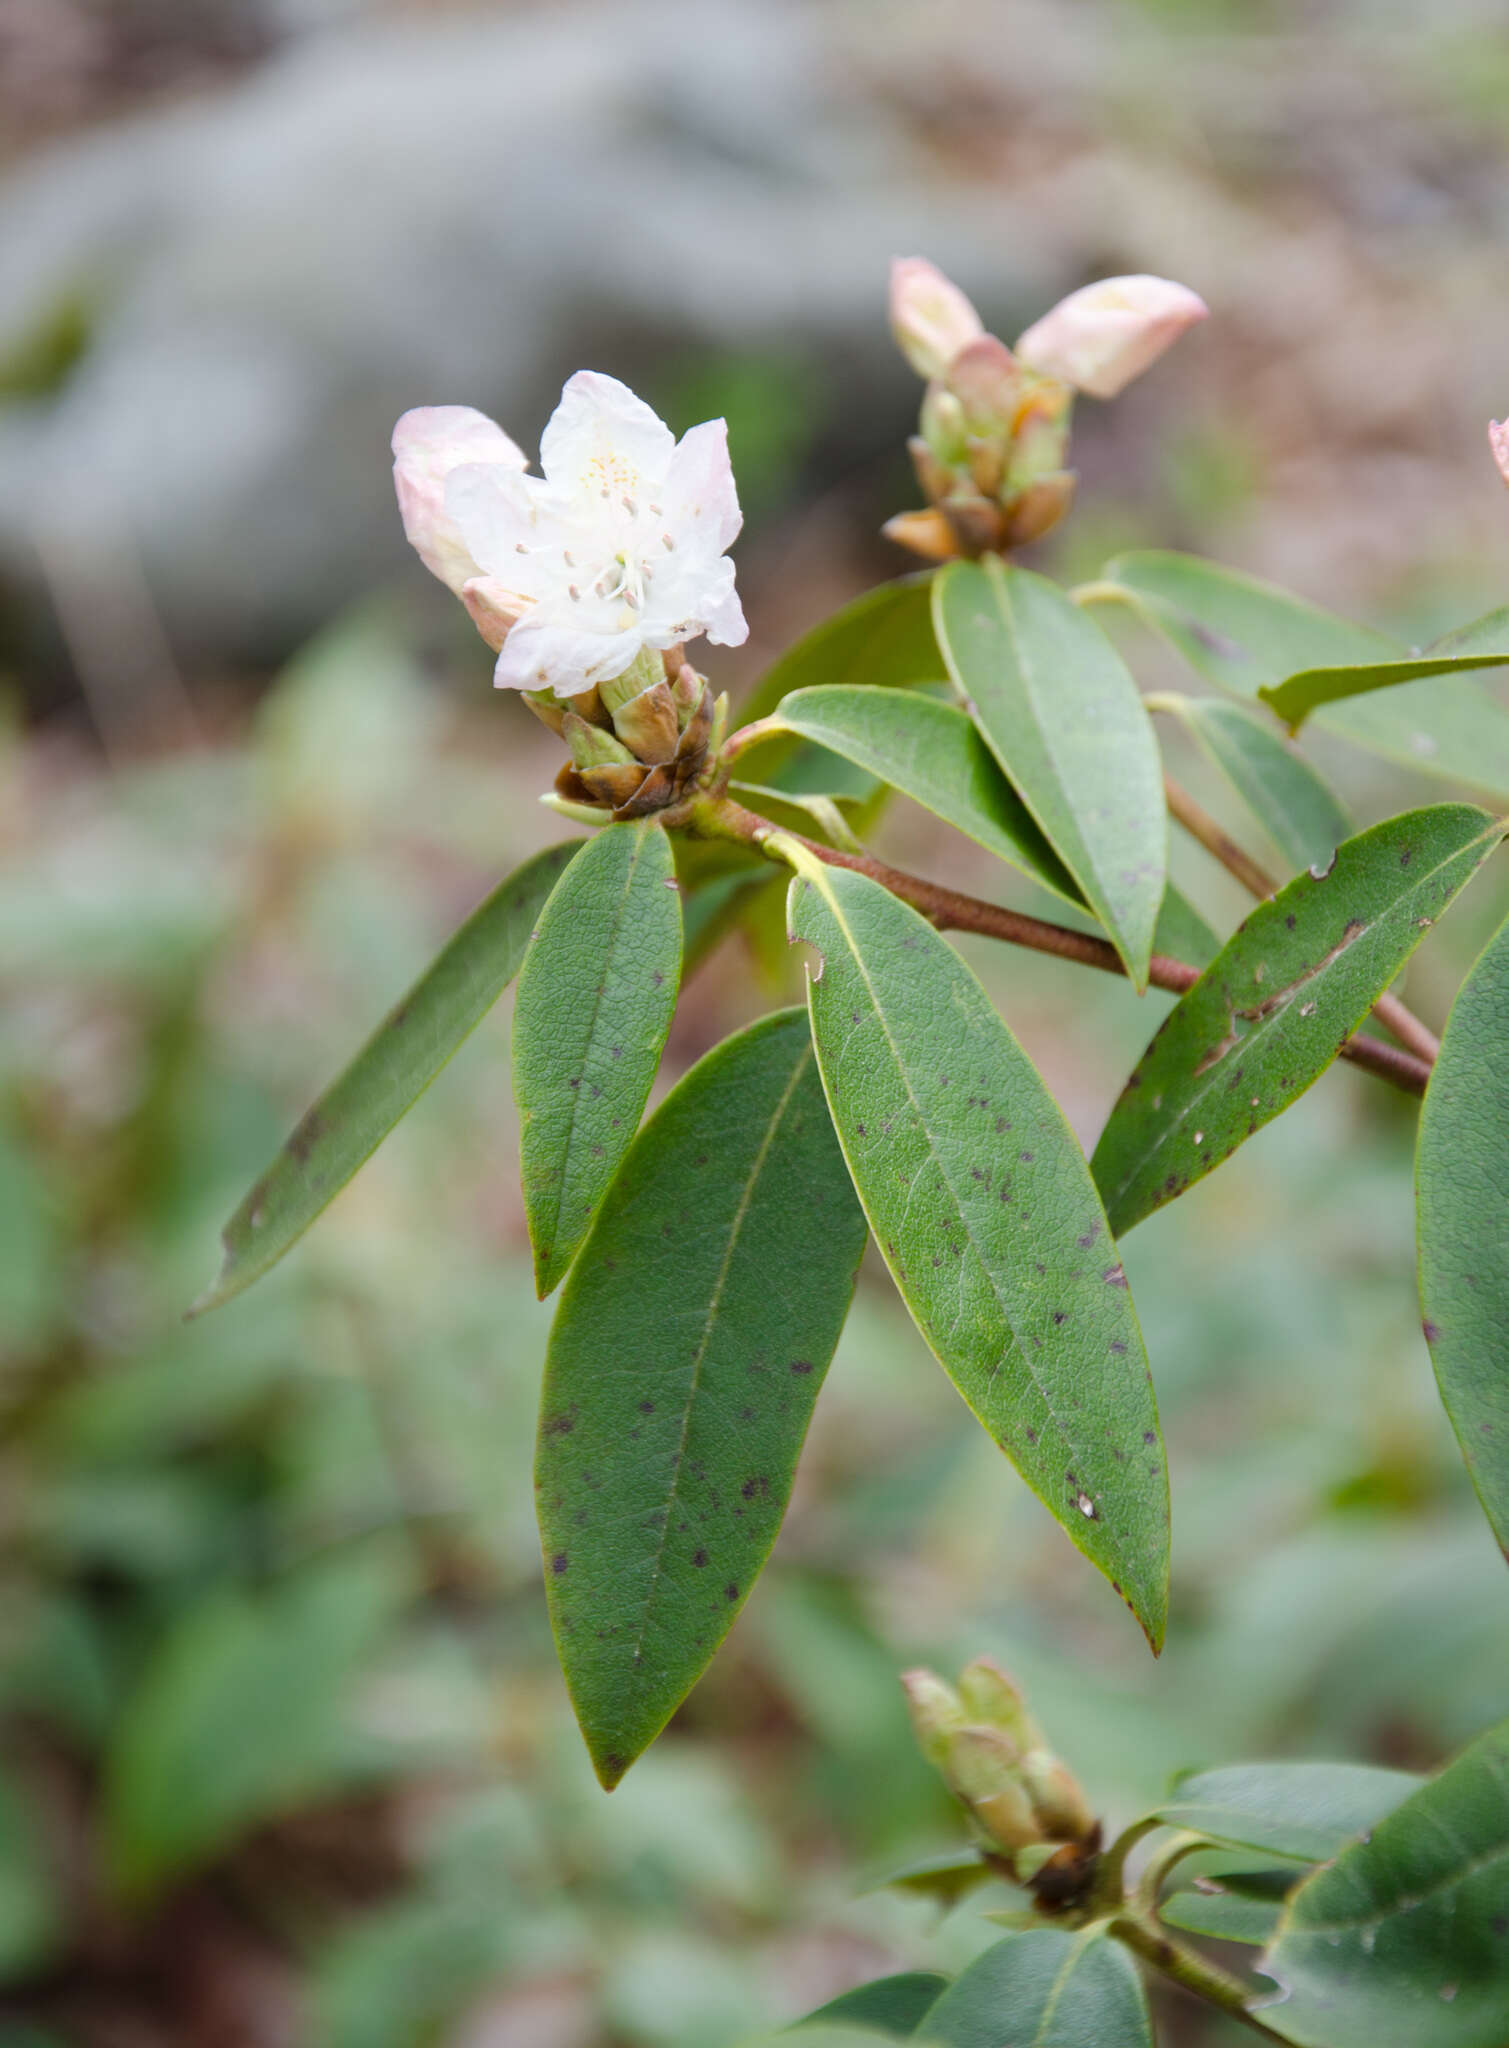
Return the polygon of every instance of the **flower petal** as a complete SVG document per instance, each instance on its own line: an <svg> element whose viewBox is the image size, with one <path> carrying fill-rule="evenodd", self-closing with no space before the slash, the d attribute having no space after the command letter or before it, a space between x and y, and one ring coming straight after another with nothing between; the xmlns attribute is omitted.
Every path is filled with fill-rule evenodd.
<svg viewBox="0 0 1509 2048"><path fill-rule="evenodd" d="M529 569L532 552L540 545L540 481L492 464L466 464L451 471L445 487L445 508L476 565L470 574L484 573L527 595L536 596Z"/></svg>
<svg viewBox="0 0 1509 2048"><path fill-rule="evenodd" d="M984 333L983 323L971 301L936 267L922 258L893 259L890 275L890 323L899 347L917 373L927 379L941 377L959 351Z"/></svg>
<svg viewBox="0 0 1509 2048"><path fill-rule="evenodd" d="M692 427L676 446L665 484L664 505L667 527L678 548L688 544L721 555L731 544L742 528L742 514L728 453L726 421L717 418Z"/></svg>
<svg viewBox="0 0 1509 2048"><path fill-rule="evenodd" d="M1497 467L1505 482L1509 485L1509 420L1502 422L1490 421L1488 428L1489 444Z"/></svg>
<svg viewBox="0 0 1509 2048"><path fill-rule="evenodd" d="M614 634L591 633L546 623L533 611L525 613L507 635L494 670L494 687L528 690L551 688L559 698L573 696L622 674L632 663L645 641L637 628Z"/></svg>
<svg viewBox="0 0 1509 2048"><path fill-rule="evenodd" d="M541 466L552 485L607 495L616 501L662 483L675 449L674 435L650 407L619 381L601 373L581 370L569 379L541 440Z"/></svg>
<svg viewBox="0 0 1509 2048"><path fill-rule="evenodd" d="M446 478L462 464L497 465L505 471L523 471L527 459L510 437L485 414L465 406L418 407L403 414L392 435L395 487L406 536L431 572L458 594L464 581L476 574L477 566L446 506Z"/></svg>
<svg viewBox="0 0 1509 2048"><path fill-rule="evenodd" d="M1207 316L1208 309L1195 292L1169 280L1143 274L1102 280L1070 294L1018 339L1015 354L1031 367L1098 398L1113 398L1134 378L1143 372L1191 325Z"/></svg>
<svg viewBox="0 0 1509 2048"><path fill-rule="evenodd" d="M477 576L466 580L459 593L468 612L482 637L495 651L500 650L510 630L532 601L493 578Z"/></svg>
<svg viewBox="0 0 1509 2048"><path fill-rule="evenodd" d="M725 556L710 566L704 583L698 610L698 621L707 638L716 644L728 646L742 645L748 638L748 628L736 590L734 564Z"/></svg>

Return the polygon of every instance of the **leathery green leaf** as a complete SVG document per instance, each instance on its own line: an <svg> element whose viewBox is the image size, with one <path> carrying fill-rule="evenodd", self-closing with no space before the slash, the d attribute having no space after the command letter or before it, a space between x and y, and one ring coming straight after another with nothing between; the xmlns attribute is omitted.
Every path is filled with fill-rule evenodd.
<svg viewBox="0 0 1509 2048"><path fill-rule="evenodd" d="M1153 2036L1145 1995L1135 1966L1121 1945L1109 1937L1102 1923L1074 1933L1044 1927L1014 1935L985 1951L925 2013L916 2033L933 2048L1097 2048L1152 2048Z"/></svg>
<svg viewBox="0 0 1509 2048"><path fill-rule="evenodd" d="M1159 1909L1162 1920L1169 1925L1210 1938L1256 1947L1265 1946L1276 1930L1281 1912L1280 1897L1258 1896L1217 1885L1210 1889L1185 1888L1173 1894ZM1285 1876L1291 1884L1295 1873L1287 1872Z"/></svg>
<svg viewBox="0 0 1509 2048"><path fill-rule="evenodd" d="M1490 1730L1291 1894L1275 1939L1258 1967L1279 1986L1275 1995L1252 2001L1261 2021L1305 2048L1500 2048L1509 2037L1509 1728L1509 1721Z"/></svg>
<svg viewBox="0 0 1509 2048"><path fill-rule="evenodd" d="M1231 1765L1184 1777L1152 1812L1166 1824L1226 1845L1314 1863L1333 1856L1417 1790L1422 1781L1411 1774L1375 1767L1301 1761Z"/></svg>
<svg viewBox="0 0 1509 2048"><path fill-rule="evenodd" d="M1426 649L1407 658L1304 669L1275 686L1264 686L1258 694L1294 732L1321 706L1414 681L1509 665L1509 608L1500 608L1446 635Z"/></svg>
<svg viewBox="0 0 1509 2048"><path fill-rule="evenodd" d="M1440 805L1402 814L1342 843L1329 868L1305 872L1257 907L1162 1023L1114 1107L1091 1162L1117 1235L1207 1175L1317 1080L1404 965L1429 928L1494 848L1503 829L1472 805Z"/></svg>
<svg viewBox="0 0 1509 2048"><path fill-rule="evenodd" d="M953 563L934 582L934 628L952 677L994 755L1121 955L1134 984L1144 987L1167 870L1167 821L1158 746L1133 677L1096 623L1048 579L994 560Z"/></svg>
<svg viewBox="0 0 1509 2048"><path fill-rule="evenodd" d="M1353 829L1345 809L1318 772L1268 721L1224 700L1168 696L1149 701L1176 714L1268 834L1289 872L1324 863Z"/></svg>
<svg viewBox="0 0 1509 2048"><path fill-rule="evenodd" d="M551 1615L569 1691L600 1780L610 1788L655 1737L711 1659L769 1554L784 1512L801 1443L849 1304L866 1232L824 1104L805 1015L790 1009L764 1019L714 1049L686 1075L643 1128L608 1195L562 1297L548 1348L536 1466L539 1513Z"/></svg>
<svg viewBox="0 0 1509 2048"><path fill-rule="evenodd" d="M673 854L668 837L654 820L605 827L580 853L543 911L520 974L513 1033L513 1085L520 1116L521 1174L538 1294L546 1297L568 1268L638 1126L672 1019L680 975L682 932Z"/></svg>
<svg viewBox="0 0 1509 2048"><path fill-rule="evenodd" d="M935 1972L909 1971L863 1984L823 2005L796 2024L798 2029L819 2025L844 2023L895 2039L912 2038L927 2011L948 1987L948 1980Z"/></svg>
<svg viewBox="0 0 1509 2048"><path fill-rule="evenodd" d="M1430 1349L1443 1402L1494 1535L1509 1555L1509 1214L1506 1210L1506 1133L1509 1129L1509 1083L1504 1056L1509 1040L1509 926L1506 922L1484 950L1457 995L1424 1100L1417 1141L1416 1178L1420 1294L1424 1334Z"/></svg>
<svg viewBox="0 0 1509 2048"><path fill-rule="evenodd" d="M934 636L931 611L931 570L888 582L853 599L803 637L777 659L740 710L741 722L751 722L773 714L790 692L817 685L856 684L898 686L920 681L943 680L946 672Z"/></svg>
<svg viewBox="0 0 1509 2048"><path fill-rule="evenodd" d="M273 1265L301 1236L388 1134L481 1020L517 972L539 913L580 845L568 842L538 853L502 882L461 926L344 1072L306 1113L271 1166L254 1185L223 1231L224 1262L216 1283L190 1310L194 1315L231 1299Z"/></svg>
<svg viewBox="0 0 1509 2048"><path fill-rule="evenodd" d="M822 963L807 975L813 1034L827 1098L855 1185L900 1293L923 1335L988 1433L1132 1609L1155 1647L1161 1642L1166 1610L1169 1528L1166 1466L1145 1350L1124 1275L1087 1167L1061 1110L959 956L918 914L864 875L829 867L792 849L800 865L787 908L792 935L813 945Z"/></svg>
<svg viewBox="0 0 1509 2048"><path fill-rule="evenodd" d="M1113 560L1083 595L1122 601L1170 642L1199 676L1249 699L1305 669L1384 664L1409 657L1409 649L1390 637L1317 608L1273 585L1189 555L1165 551L1132 551ZM1443 690L1429 681L1404 683L1380 694L1326 707L1316 713L1317 725L1401 765L1509 798L1509 715L1468 677Z"/></svg>
<svg viewBox="0 0 1509 2048"><path fill-rule="evenodd" d="M915 800L1063 900L1081 907L1083 900L1073 880L1006 779L970 717L958 706L902 689L835 687L803 689L784 700L777 715L789 730L823 745Z"/></svg>

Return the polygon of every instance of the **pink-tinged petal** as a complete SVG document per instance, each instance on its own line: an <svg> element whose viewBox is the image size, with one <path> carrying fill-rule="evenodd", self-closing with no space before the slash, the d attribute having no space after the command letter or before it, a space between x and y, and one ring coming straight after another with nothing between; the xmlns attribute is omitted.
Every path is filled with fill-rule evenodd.
<svg viewBox="0 0 1509 2048"><path fill-rule="evenodd" d="M494 687L528 690L552 689L559 698L573 696L622 674L632 663L644 642L638 629L612 634L589 633L543 622L536 611L526 612L505 638L494 673Z"/></svg>
<svg viewBox="0 0 1509 2048"><path fill-rule="evenodd" d="M445 503L446 478L462 464L495 464L507 471L523 471L527 459L510 437L485 414L465 406L439 406L411 409L400 418L392 435L395 487L406 536L430 571L457 593L477 567Z"/></svg>
<svg viewBox="0 0 1509 2048"><path fill-rule="evenodd" d="M496 651L501 649L509 632L532 601L489 577L473 577L466 582L459 593L468 612L486 643Z"/></svg>
<svg viewBox="0 0 1509 2048"><path fill-rule="evenodd" d="M1488 438L1495 463L1506 484L1509 484L1509 420L1502 422L1489 421Z"/></svg>
<svg viewBox="0 0 1509 2048"><path fill-rule="evenodd" d="M922 258L894 259L891 267L889 303L891 328L900 349L914 369L926 379L941 377L957 353L985 332L980 316L968 298L936 267Z"/></svg>
<svg viewBox="0 0 1509 2048"><path fill-rule="evenodd" d="M601 373L581 370L569 379L541 440L541 466L554 487L571 486L607 496L616 503L662 482L676 448L673 434L650 407L618 380Z"/></svg>
<svg viewBox="0 0 1509 2048"><path fill-rule="evenodd" d="M1070 294L1017 340L1016 355L1031 367L1100 399L1113 397L1154 362L1190 325L1207 317L1208 309L1196 293L1172 281L1143 274L1102 280Z"/></svg>
<svg viewBox="0 0 1509 2048"><path fill-rule="evenodd" d="M663 501L667 527L677 547L687 544L719 556L729 547L742 528L742 515L728 452L726 422L718 418L690 428L677 445L666 480Z"/></svg>
<svg viewBox="0 0 1509 2048"><path fill-rule="evenodd" d="M473 561L472 576L482 573L530 596L536 595L528 575L531 552L538 544L538 494L542 488L540 481L492 464L466 464L451 471L445 485L445 508Z"/></svg>

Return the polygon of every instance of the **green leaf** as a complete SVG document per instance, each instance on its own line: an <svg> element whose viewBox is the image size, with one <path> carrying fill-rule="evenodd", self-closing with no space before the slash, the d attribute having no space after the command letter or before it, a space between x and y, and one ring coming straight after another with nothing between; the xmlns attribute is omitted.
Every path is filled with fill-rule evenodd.
<svg viewBox="0 0 1509 2048"><path fill-rule="evenodd" d="M867 877L800 856L787 913L793 935L815 946L822 963L808 977L813 1033L830 1110L877 1242L917 1326L990 1436L1130 1606L1156 1647L1167 1611L1168 1480L1145 1349L1122 1269L1084 1159L1059 1107L957 953L918 914Z"/></svg>
<svg viewBox="0 0 1509 2048"><path fill-rule="evenodd" d="M1328 870L1305 872L1259 905L1163 1021L1113 1109L1091 1162L1117 1235L1207 1175L1314 1083L1399 972L1429 928L1496 845L1504 828L1470 805L1441 805L1401 814L1343 842Z"/></svg>
<svg viewBox="0 0 1509 2048"><path fill-rule="evenodd" d="M1132 676L1099 627L1054 584L1041 576L993 560L951 564L937 576L934 588L934 627L951 673L992 752L1116 946L1136 986L1144 987L1167 866L1167 822L1158 745Z"/></svg>
<svg viewBox="0 0 1509 2048"><path fill-rule="evenodd" d="M1509 665L1509 608L1498 608L1477 620L1446 635L1420 654L1401 659L1305 669L1286 678L1280 685L1260 688L1259 695L1291 730L1296 732L1311 713L1324 705L1417 680Z"/></svg>
<svg viewBox="0 0 1509 2048"><path fill-rule="evenodd" d="M513 1033L513 1083L520 1116L521 1175L538 1294L547 1297L567 1270L639 1124L674 1012L681 965L681 915L670 840L653 818L606 828L583 848L544 909L520 974Z"/></svg>
<svg viewBox="0 0 1509 2048"><path fill-rule="evenodd" d="M739 714L745 724L772 715L790 692L818 685L849 684L896 686L945 678L946 673L933 631L931 604L932 571L925 571L881 585L846 604L784 652L762 678Z"/></svg>
<svg viewBox="0 0 1509 2048"><path fill-rule="evenodd" d="M352 1682L409 1592L409 1578L388 1553L372 1553L307 1568L259 1599L237 1591L214 1596L185 1615L156 1651L128 1701L106 1761L105 1822L108 1862L121 1890L137 1896L222 1851L247 1826L286 1812L343 1782L351 1754L343 1707Z"/></svg>
<svg viewBox="0 0 1509 2048"><path fill-rule="evenodd" d="M791 1009L762 1020L711 1051L678 1085L641 1132L606 1200L560 1303L547 1355L536 1472L551 1617L574 1706L600 1779L610 1788L656 1736L709 1662L768 1556L783 1515L808 1420L846 1313L866 1232L827 1116L803 1013Z"/></svg>
<svg viewBox="0 0 1509 2048"><path fill-rule="evenodd" d="M1154 935L1153 952L1203 969L1220 951L1221 942L1204 919L1193 907L1174 884L1170 883L1166 889Z"/></svg>
<svg viewBox="0 0 1509 2048"><path fill-rule="evenodd" d="M1186 554L1138 550L1113 559L1087 594L1119 598L1169 641L1201 677L1248 699L1306 668L1389 662L1409 655L1399 642L1319 609L1272 585ZM1459 781L1509 800L1509 714L1466 678L1445 692L1424 683L1405 684L1380 696L1326 708L1317 714L1317 723L1351 742L1416 770Z"/></svg>
<svg viewBox="0 0 1509 2048"><path fill-rule="evenodd" d="M1214 1842L1309 1862L1330 1858L1418 1788L1422 1781L1412 1774L1377 1768L1303 1761L1228 1766L1188 1776L1152 1812L1167 1825L1205 1836Z"/></svg>
<svg viewBox="0 0 1509 2048"><path fill-rule="evenodd" d="M1153 2036L1145 1996L1135 1967L1123 1948L1095 1924L1075 1934L1043 1927L1012 1936L986 1950L927 2011L919 2035L932 2048L1152 2048Z"/></svg>
<svg viewBox="0 0 1509 2048"><path fill-rule="evenodd" d="M472 913L337 1080L307 1112L272 1165L252 1188L223 1231L224 1262L216 1283L190 1310L195 1315L229 1300L271 1267L303 1234L423 1092L502 993L517 971L542 908L580 845L572 841L543 850L518 868Z"/></svg>
<svg viewBox="0 0 1509 2048"><path fill-rule="evenodd" d="M1282 1910L1280 1898L1253 1896L1234 1890L1182 1889L1160 1905L1160 1917L1169 1925L1214 1939L1258 1947L1266 1945L1277 1928ZM1291 1885L1296 1874L1287 1871L1284 1876Z"/></svg>
<svg viewBox="0 0 1509 2048"><path fill-rule="evenodd" d="M68 1935L67 1919L41 1813L30 1798L8 1780L0 1780L0 1982L9 1982L42 1967L64 1943ZM0 2038L9 2047L8 2029L0 2029ZM945 1980L937 1979L932 1996Z"/></svg>
<svg viewBox="0 0 1509 2048"><path fill-rule="evenodd" d="M787 729L824 745L919 803L1059 897L1079 907L1084 902L1074 882L1011 787L967 714L956 705L898 689L839 687L800 690L782 702L778 715Z"/></svg>
<svg viewBox="0 0 1509 2048"><path fill-rule="evenodd" d="M1500 2048L1509 2037L1509 1723L1502 1723L1478 1740L1291 1895L1276 1939L1258 1966L1281 1987L1275 1999L1257 2001L1264 2022L1295 2042L1315 2048Z"/></svg>
<svg viewBox="0 0 1509 2048"><path fill-rule="evenodd" d="M843 2023L868 2029L877 2034L901 2039L912 2037L924 2015L948 1986L948 1979L934 1973L913 1970L863 1984L818 2008L796 2024L798 2030L812 2024Z"/></svg>
<svg viewBox="0 0 1509 2048"><path fill-rule="evenodd" d="M1509 1080L1504 1057L1509 1041L1509 926L1506 922L1482 952L1455 999L1422 1108L1417 1141L1416 1178L1420 1293L1424 1334L1431 1352L1444 1407L1457 1434L1475 1488L1501 1548L1509 1545L1509 1232L1506 1228L1504 1163L1509 1122Z"/></svg>
<svg viewBox="0 0 1509 2048"><path fill-rule="evenodd" d="M1354 830L1344 808L1317 771L1267 722L1224 700L1159 697L1158 704L1175 712L1267 832L1289 871L1325 863L1338 844Z"/></svg>

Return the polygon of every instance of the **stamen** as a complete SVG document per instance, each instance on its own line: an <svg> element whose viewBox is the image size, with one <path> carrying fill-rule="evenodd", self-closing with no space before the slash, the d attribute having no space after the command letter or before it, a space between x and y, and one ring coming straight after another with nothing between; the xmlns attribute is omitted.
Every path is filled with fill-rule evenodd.
<svg viewBox="0 0 1509 2048"><path fill-rule="evenodd" d="M640 600L632 589L626 587L622 593L625 603L633 610L637 611L640 607Z"/></svg>
<svg viewBox="0 0 1509 2048"><path fill-rule="evenodd" d="M563 550L563 564L569 568L575 568L575 560L570 550Z"/></svg>
<svg viewBox="0 0 1509 2048"><path fill-rule="evenodd" d="M674 552L675 548L675 544L669 532L662 534L661 538L663 547L669 552Z"/></svg>
<svg viewBox="0 0 1509 2048"><path fill-rule="evenodd" d="M624 494L621 499L622 504L631 517L637 517L638 507L630 495Z"/></svg>
<svg viewBox="0 0 1509 2048"><path fill-rule="evenodd" d="M581 596L579 588L574 584L567 585L570 598L573 602L580 602Z"/></svg>
<svg viewBox="0 0 1509 2048"><path fill-rule="evenodd" d="M657 519L663 516L663 508L657 504L651 503L648 508L652 517Z"/></svg>

